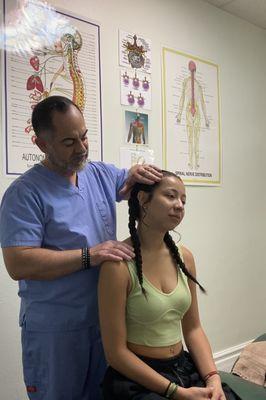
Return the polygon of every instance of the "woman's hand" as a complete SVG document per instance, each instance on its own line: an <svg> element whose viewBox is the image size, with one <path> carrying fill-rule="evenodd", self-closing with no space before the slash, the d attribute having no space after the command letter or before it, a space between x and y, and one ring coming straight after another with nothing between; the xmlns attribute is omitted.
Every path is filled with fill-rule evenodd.
<svg viewBox="0 0 266 400"><path fill-rule="evenodd" d="M211 388L212 386L213 390L213 391L211 399L214 400L226 400L226 398L223 391L220 378L219 375L213 375L208 379L206 383L206 387Z"/></svg>
<svg viewBox="0 0 266 400"><path fill-rule="evenodd" d="M211 396L213 395L213 390L215 390L211 387L209 387L203 388L193 387L186 389L182 387L178 387L173 398L175 400L198 400L215 399Z"/></svg>

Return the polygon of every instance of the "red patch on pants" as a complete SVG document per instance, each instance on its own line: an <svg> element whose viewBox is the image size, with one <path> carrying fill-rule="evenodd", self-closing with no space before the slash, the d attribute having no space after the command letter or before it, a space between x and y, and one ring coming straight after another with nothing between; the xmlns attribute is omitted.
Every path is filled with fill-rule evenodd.
<svg viewBox="0 0 266 400"><path fill-rule="evenodd" d="M37 391L37 387L36 386L32 386L28 385L30 386L26 386L27 392L32 393L38 392Z"/></svg>

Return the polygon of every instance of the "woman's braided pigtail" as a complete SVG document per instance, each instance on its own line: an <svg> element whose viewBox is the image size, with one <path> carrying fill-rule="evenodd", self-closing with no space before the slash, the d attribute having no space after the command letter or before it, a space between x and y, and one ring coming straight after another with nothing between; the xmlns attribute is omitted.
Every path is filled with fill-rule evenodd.
<svg viewBox="0 0 266 400"><path fill-rule="evenodd" d="M129 204L129 221L128 225L135 254L135 263L137 271L138 278L141 288L142 292L145 296L146 298L146 292L143 286L143 281L142 262L141 247L139 238L136 227L136 222L137 218L139 215L139 206L137 198L133 196L132 197L132 193L131 196L128 202Z"/></svg>
<svg viewBox="0 0 266 400"><path fill-rule="evenodd" d="M206 291L193 275L191 275L189 271L187 269L179 253L178 247L176 245L169 232L167 232L164 237L164 241L171 253L171 254L175 261L178 267L182 270L185 275L199 286L201 291L206 294Z"/></svg>

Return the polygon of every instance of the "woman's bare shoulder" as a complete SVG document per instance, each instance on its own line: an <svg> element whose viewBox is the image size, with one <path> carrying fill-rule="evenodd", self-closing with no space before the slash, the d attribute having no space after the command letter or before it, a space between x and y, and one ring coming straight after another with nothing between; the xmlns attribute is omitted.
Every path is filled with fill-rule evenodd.
<svg viewBox="0 0 266 400"><path fill-rule="evenodd" d="M183 256L189 258L193 258L193 255L190 249L189 249L183 245L180 246Z"/></svg>
<svg viewBox="0 0 266 400"><path fill-rule="evenodd" d="M195 273L195 263L193 255L191 251L186 247L182 245L181 248L181 249L183 256L184 262L186 266L190 273Z"/></svg>
<svg viewBox="0 0 266 400"><path fill-rule="evenodd" d="M129 237L124 240L122 242L127 244L131 246L132 246L132 242L131 237Z"/></svg>
<svg viewBox="0 0 266 400"><path fill-rule="evenodd" d="M106 277L110 277L110 279L116 278L120 276L123 277L123 276L128 277L128 272L127 261L125 260L118 261L112 260L106 260L101 264L100 269L100 274L105 276Z"/></svg>

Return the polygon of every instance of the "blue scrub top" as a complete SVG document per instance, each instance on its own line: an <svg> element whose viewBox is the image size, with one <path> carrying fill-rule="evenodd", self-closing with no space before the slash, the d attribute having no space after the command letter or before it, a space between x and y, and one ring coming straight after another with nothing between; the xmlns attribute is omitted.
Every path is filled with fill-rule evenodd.
<svg viewBox="0 0 266 400"><path fill-rule="evenodd" d="M86 246L90 247L108 240L116 240L116 208L115 201L120 201L119 191L122 187L127 176L127 171L101 162L89 162L82 171L78 172L78 187L73 185L63 177L40 164L36 165L12 183L4 195L0 210L0 242L2 247L23 246L39 247L57 250L81 249ZM98 324L97 297L97 286L99 271L99 267L94 267L89 270L83 270L55 280L49 281L23 280L19 282L19 294L21 298L20 325L26 324L27 329L37 331L56 331L80 329Z"/></svg>

